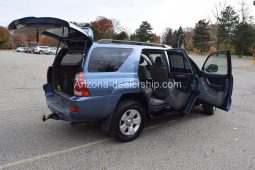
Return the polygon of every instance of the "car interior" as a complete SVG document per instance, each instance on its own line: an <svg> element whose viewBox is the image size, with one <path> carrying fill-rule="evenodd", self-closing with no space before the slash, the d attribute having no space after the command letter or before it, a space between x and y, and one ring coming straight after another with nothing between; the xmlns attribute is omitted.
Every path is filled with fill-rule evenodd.
<svg viewBox="0 0 255 170"><path fill-rule="evenodd" d="M188 101L188 100L191 95L192 87L193 87L195 82L193 77L194 75L191 68L190 64L187 59L182 52L171 50L167 51L170 67L170 73L169 82L173 82L172 83L174 87L172 88L168 88L168 98L167 103L175 109L180 109L185 106Z"/></svg>
<svg viewBox="0 0 255 170"><path fill-rule="evenodd" d="M63 48L59 53L55 61L54 62L52 81L53 85L55 91L61 92L69 96L73 96L74 92L74 81L76 73L78 73L82 68L82 62L84 51L84 46L77 45L74 45Z"/></svg>
<svg viewBox="0 0 255 170"><path fill-rule="evenodd" d="M190 95L190 91L192 90L193 80L193 74L190 65L188 61L181 52L173 51L167 51L170 68L168 66L165 56L164 52L155 50L143 50L141 55L139 67L138 72L140 82L146 84L146 87L142 86L143 89L150 99L150 105L160 105L167 104L175 109L179 109L183 107L187 102ZM169 87L163 87L164 82L168 82ZM154 85L156 84L160 86L157 89ZM148 83L151 83L149 87Z"/></svg>
<svg viewBox="0 0 255 170"><path fill-rule="evenodd" d="M138 72L139 78L141 85L141 86L150 99L150 104L153 105L159 105L166 104L167 94L167 88L162 87L164 82L168 82L168 68L165 60L164 53L163 51L155 50L143 50L141 55L139 67ZM160 86L157 89L156 86Z"/></svg>

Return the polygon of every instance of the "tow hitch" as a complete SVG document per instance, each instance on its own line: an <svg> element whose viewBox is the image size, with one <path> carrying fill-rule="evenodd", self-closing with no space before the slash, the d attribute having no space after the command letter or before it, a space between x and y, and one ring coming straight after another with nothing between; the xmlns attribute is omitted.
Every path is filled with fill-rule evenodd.
<svg viewBox="0 0 255 170"><path fill-rule="evenodd" d="M59 116L55 113L50 113L52 114L45 115L45 113L42 117L42 120L45 121L49 119L59 120Z"/></svg>

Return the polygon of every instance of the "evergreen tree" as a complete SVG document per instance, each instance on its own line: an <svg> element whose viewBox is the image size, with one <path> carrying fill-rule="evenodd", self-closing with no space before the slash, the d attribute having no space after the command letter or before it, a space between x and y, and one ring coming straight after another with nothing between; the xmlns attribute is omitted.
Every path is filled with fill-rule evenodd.
<svg viewBox="0 0 255 170"><path fill-rule="evenodd" d="M184 44L184 40L185 40L183 28L182 29L181 25L177 31L176 38L176 43L177 43L176 47L178 48L182 46ZM179 44L179 47L178 46Z"/></svg>
<svg viewBox="0 0 255 170"><path fill-rule="evenodd" d="M249 24L245 22L243 22L238 25L235 32L234 41L234 45L236 50L236 54L238 54L241 58L243 54L248 55L249 48L252 48L252 46L255 42L255 31L253 27Z"/></svg>
<svg viewBox="0 0 255 170"><path fill-rule="evenodd" d="M128 40L129 37L128 34L124 31L119 32L121 33L115 34L114 38L117 40Z"/></svg>
<svg viewBox="0 0 255 170"><path fill-rule="evenodd" d="M153 29L151 25L151 24L146 21L143 21L139 28L136 30L135 34L136 38L134 39L137 39L139 41L146 42L151 40L152 36L152 29Z"/></svg>
<svg viewBox="0 0 255 170"><path fill-rule="evenodd" d="M172 45L173 39L173 33L171 28L166 28L165 31L162 36L162 42L163 44Z"/></svg>
<svg viewBox="0 0 255 170"><path fill-rule="evenodd" d="M221 13L219 18L218 16L219 26L218 34L219 42L226 44L225 45L225 49L230 49L231 42L232 43L233 43L234 33L239 22L239 17L237 13L236 12L233 7L229 6L227 6Z"/></svg>
<svg viewBox="0 0 255 170"><path fill-rule="evenodd" d="M207 51L209 46L210 36L209 30L210 30L209 26L209 22L207 22L204 18L203 20L199 20L195 27L194 32L193 40L194 46L198 49L199 49L200 54L202 55L203 51Z"/></svg>

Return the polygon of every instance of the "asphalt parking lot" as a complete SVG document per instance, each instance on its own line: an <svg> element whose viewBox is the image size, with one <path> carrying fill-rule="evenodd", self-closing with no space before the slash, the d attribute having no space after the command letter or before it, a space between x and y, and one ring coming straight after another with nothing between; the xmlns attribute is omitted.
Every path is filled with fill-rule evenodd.
<svg viewBox="0 0 255 170"><path fill-rule="evenodd" d="M232 98L233 102L232 108L230 112L226 112L219 110L212 116L206 116L197 111L193 111L189 117L183 118L177 116L173 116L148 123L144 132L134 141L127 143L120 143L101 132L99 127L95 124L83 124L73 127L67 122L51 120L43 123L40 119L43 113L49 113L45 103L45 99L42 87L46 80L46 69L52 62L55 56L26 54L9 51L0 51L0 169L122 169L216 169L220 170L225 169L251 170L255 168L255 70L255 65L253 65L251 60L233 59L234 89ZM193 57L195 61L201 65L205 58L203 57Z"/></svg>

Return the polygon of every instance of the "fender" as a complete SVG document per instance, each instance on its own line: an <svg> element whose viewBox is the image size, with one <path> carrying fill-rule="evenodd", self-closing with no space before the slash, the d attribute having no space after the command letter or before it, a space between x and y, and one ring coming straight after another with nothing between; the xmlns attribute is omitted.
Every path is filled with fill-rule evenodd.
<svg viewBox="0 0 255 170"><path fill-rule="evenodd" d="M109 105L115 105L112 107L107 107L104 114L109 116L105 119L105 121L101 124L101 128L104 132L109 133L113 117L116 109L119 102L122 97L122 96L127 95L141 94L144 95L148 103L148 98L145 94L143 90L139 88L122 88L120 89L114 89L114 90L111 97L108 102ZM147 109L149 110L149 106ZM123 93L124 92L126 93Z"/></svg>

